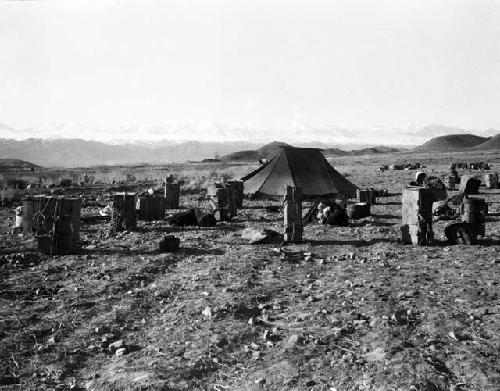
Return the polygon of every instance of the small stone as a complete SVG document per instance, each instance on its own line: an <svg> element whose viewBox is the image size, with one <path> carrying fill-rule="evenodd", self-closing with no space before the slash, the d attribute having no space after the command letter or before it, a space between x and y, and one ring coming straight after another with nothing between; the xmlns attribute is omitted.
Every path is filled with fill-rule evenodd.
<svg viewBox="0 0 500 391"><path fill-rule="evenodd" d="M114 352L125 347L124 341L123 340L119 340L114 342L108 345L110 346L108 347L109 351L113 353Z"/></svg>
<svg viewBox="0 0 500 391"><path fill-rule="evenodd" d="M306 256L305 256L304 260L307 262L311 262L315 259L310 255Z"/></svg>
<svg viewBox="0 0 500 391"><path fill-rule="evenodd" d="M261 355L260 351L254 351L252 354L252 359L255 360L259 360L261 356Z"/></svg>
<svg viewBox="0 0 500 391"><path fill-rule="evenodd" d="M213 311L211 307L207 306L202 312L202 316L203 315L207 317L212 317L213 315Z"/></svg>
<svg viewBox="0 0 500 391"><path fill-rule="evenodd" d="M266 383L266 379L264 378L258 378L260 379L256 379L255 382L254 380L255 384L260 385L262 385Z"/></svg>
<svg viewBox="0 0 500 391"><path fill-rule="evenodd" d="M118 356L122 356L127 354L128 353L126 348L124 347L122 348L120 348L116 350L115 355Z"/></svg>

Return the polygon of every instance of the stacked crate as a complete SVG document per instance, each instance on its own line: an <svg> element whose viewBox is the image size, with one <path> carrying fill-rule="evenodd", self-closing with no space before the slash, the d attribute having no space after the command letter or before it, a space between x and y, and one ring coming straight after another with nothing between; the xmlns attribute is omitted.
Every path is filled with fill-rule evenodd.
<svg viewBox="0 0 500 391"><path fill-rule="evenodd" d="M38 201L32 217L36 236L38 240L38 250L43 253L53 255L74 253L78 251L78 245L80 226L81 198L69 198L62 196L42 196L37 199Z"/></svg>
<svg viewBox="0 0 500 391"><path fill-rule="evenodd" d="M449 175L444 178L444 184L447 190L450 190L455 191L456 179L454 175Z"/></svg>
<svg viewBox="0 0 500 391"><path fill-rule="evenodd" d="M180 182L174 182L174 177L170 176L165 179L165 205L166 209L179 209L180 199Z"/></svg>
<svg viewBox="0 0 500 391"><path fill-rule="evenodd" d="M425 245L431 245L433 241L432 220L432 204L434 200L434 195L432 189L415 187L403 189L402 200L402 240L404 244Z"/></svg>
<svg viewBox="0 0 500 391"><path fill-rule="evenodd" d="M477 231L480 236L485 236L485 218L488 212L488 207L484 198L465 197L461 206L461 221L467 223L475 225L477 227Z"/></svg>
<svg viewBox="0 0 500 391"><path fill-rule="evenodd" d="M137 226L136 195L135 193L121 192L116 192L113 196L113 201L111 225L112 230L116 232L127 230L132 231L136 230Z"/></svg>
<svg viewBox="0 0 500 391"><path fill-rule="evenodd" d="M36 210L38 212L40 202L40 198L45 197L42 195L37 195L33 196L24 197L22 201L23 203L22 207L23 215L23 221L22 225L24 233L33 233L37 228L37 223L33 218Z"/></svg>
<svg viewBox="0 0 500 391"><path fill-rule="evenodd" d="M244 182L240 180L234 180L230 181L227 181L228 185L232 186L234 192L234 196L237 208L242 208L243 206L244 190Z"/></svg>
<svg viewBox="0 0 500 391"><path fill-rule="evenodd" d="M138 200L138 218L141 220L151 221L152 220L160 220L165 217L166 201L166 197L154 196L141 196Z"/></svg>
<svg viewBox="0 0 500 391"><path fill-rule="evenodd" d="M302 209L302 192L300 187L286 186L283 204L284 204L284 242L299 243L302 241L303 232Z"/></svg>
<svg viewBox="0 0 500 391"><path fill-rule="evenodd" d="M207 194L210 200L210 206L217 220L218 221L222 221L229 220L237 215L237 209L234 191L233 186L227 183L216 183L208 188Z"/></svg>

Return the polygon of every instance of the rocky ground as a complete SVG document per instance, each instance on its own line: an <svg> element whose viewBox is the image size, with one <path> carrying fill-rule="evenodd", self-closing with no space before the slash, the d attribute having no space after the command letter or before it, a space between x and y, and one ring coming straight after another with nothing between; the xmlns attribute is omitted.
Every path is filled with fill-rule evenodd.
<svg viewBox="0 0 500 391"><path fill-rule="evenodd" d="M376 172L376 165L368 166L354 163L344 169L355 184L388 188L394 195L379 200L370 217L356 221L346 228L330 227L314 223L306 227L301 245L250 245L240 235L246 227L282 229L282 214L266 212L265 203L248 200L236 219L213 228L173 228L163 221L140 222L138 231L111 236L108 222L86 220L81 232L82 250L79 255L51 256L37 254L35 238L12 234L13 208L0 208L0 389L25 390L339 390L500 390L500 224L500 190L480 190L489 203L490 213L486 226L487 237L475 246L437 244L431 247L406 246L399 243L401 218L401 184L411 179L413 172ZM170 254L157 252L158 244L165 234L174 234L181 239L181 251ZM87 218L96 214L96 206L86 206L81 214ZM445 222L435 224L436 237L442 238ZM183 196L183 205L196 205L195 196ZM426 168L444 174L445 165Z"/></svg>

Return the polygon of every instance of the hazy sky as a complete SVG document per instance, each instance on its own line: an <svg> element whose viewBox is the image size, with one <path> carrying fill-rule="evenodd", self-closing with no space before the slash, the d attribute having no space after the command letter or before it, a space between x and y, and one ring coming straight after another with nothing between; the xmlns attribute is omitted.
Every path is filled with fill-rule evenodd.
<svg viewBox="0 0 500 391"><path fill-rule="evenodd" d="M294 123L339 125L347 127L386 126L411 123L421 125L438 123L471 129L500 128L500 0L361 1L349 0L313 1L309 0L187 1L89 1L69 0L65 1L0 1L0 121L14 127L30 127L49 122L76 121L85 124L111 127L122 125L156 125L194 121L198 123L214 122L245 128L275 129L284 131Z"/></svg>

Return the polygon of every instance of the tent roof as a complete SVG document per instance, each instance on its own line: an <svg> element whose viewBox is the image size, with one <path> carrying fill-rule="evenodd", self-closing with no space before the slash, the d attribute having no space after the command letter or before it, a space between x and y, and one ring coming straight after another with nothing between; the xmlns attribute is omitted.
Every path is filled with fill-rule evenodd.
<svg viewBox="0 0 500 391"><path fill-rule="evenodd" d="M332 167L323 156L319 149L311 148L305 148L283 147L278 155L273 158L268 164L260 168L243 178L245 182L245 193L250 194L257 198L281 199L284 194L284 190L286 185L301 187L304 198L313 198L328 197L339 195L354 196L356 192L356 187Z"/></svg>

